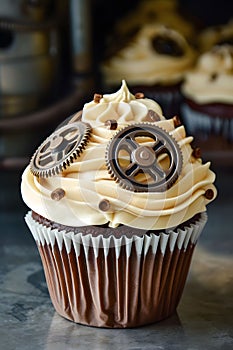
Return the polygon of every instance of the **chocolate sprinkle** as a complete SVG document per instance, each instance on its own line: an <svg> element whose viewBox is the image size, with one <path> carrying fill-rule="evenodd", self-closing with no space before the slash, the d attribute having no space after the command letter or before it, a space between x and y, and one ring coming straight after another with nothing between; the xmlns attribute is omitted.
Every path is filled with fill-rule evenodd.
<svg viewBox="0 0 233 350"><path fill-rule="evenodd" d="M207 189L205 193L205 197L209 200L210 200L214 197L214 193L212 189Z"/></svg>
<svg viewBox="0 0 233 350"><path fill-rule="evenodd" d="M182 124L180 119L176 114L173 118L174 126L177 127L181 125Z"/></svg>
<svg viewBox="0 0 233 350"><path fill-rule="evenodd" d="M104 200L101 200L99 204L99 208L100 210L105 212L109 210L110 208L110 202L106 199L102 199Z"/></svg>
<svg viewBox="0 0 233 350"><path fill-rule="evenodd" d="M215 81L217 79L218 75L217 73L212 73L210 77L210 81Z"/></svg>
<svg viewBox="0 0 233 350"><path fill-rule="evenodd" d="M147 115L149 120L153 122L159 121L160 120L160 116L153 110L149 109L148 111L148 115Z"/></svg>
<svg viewBox="0 0 233 350"><path fill-rule="evenodd" d="M95 93L94 96L94 101L95 103L99 103L101 98L104 97L100 94Z"/></svg>
<svg viewBox="0 0 233 350"><path fill-rule="evenodd" d="M112 130L116 130L118 125L117 121L113 119L112 120L108 120L104 122L106 123L104 124L107 128L108 126L108 129Z"/></svg>
<svg viewBox="0 0 233 350"><path fill-rule="evenodd" d="M196 158L200 158L201 156L201 149L198 147L194 149L192 153L192 155Z"/></svg>
<svg viewBox="0 0 233 350"><path fill-rule="evenodd" d="M144 93L140 92L138 92L135 94L135 98L138 99L143 99L144 97Z"/></svg>
<svg viewBox="0 0 233 350"><path fill-rule="evenodd" d="M51 196L52 200L59 201L65 196L65 192L62 188L58 188L54 190L51 194Z"/></svg>

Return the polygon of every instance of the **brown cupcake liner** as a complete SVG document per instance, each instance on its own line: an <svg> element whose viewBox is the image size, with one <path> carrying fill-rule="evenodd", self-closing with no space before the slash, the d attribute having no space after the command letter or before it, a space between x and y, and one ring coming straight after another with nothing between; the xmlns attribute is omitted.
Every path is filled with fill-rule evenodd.
<svg viewBox="0 0 233 350"><path fill-rule="evenodd" d="M207 219L206 213L202 213L199 220L181 230L171 231L158 235L152 234L148 236L116 239L113 236L107 239L103 237L93 237L87 235L67 233L64 231L52 230L33 220L30 211L25 219L36 241L39 250L52 303L57 312L62 316L74 322L96 327L123 328L135 327L156 322L168 317L174 313L181 298L195 245Z"/></svg>
<svg viewBox="0 0 233 350"><path fill-rule="evenodd" d="M224 118L220 116L222 115L216 116L212 116L202 112L192 109L188 104L184 103L181 108L182 120L186 128L188 133L192 135L197 136L203 140L208 140L210 136L214 135L216 136L220 136L228 142L233 144L233 118Z"/></svg>

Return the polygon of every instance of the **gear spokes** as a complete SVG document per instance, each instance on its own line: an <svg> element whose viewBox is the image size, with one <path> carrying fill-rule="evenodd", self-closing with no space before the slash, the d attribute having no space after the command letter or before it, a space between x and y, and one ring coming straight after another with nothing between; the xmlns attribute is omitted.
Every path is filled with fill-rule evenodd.
<svg viewBox="0 0 233 350"><path fill-rule="evenodd" d="M109 143L106 154L106 162L110 175L124 188L130 190L139 192L148 191L163 191L172 186L178 177L180 173L182 165L182 156L178 145L174 139L165 131L157 126L142 123L129 126L118 132Z"/></svg>
<svg viewBox="0 0 233 350"><path fill-rule="evenodd" d="M33 174L39 177L48 177L59 173L68 166L78 157L85 147L90 135L91 128L88 124L81 122L77 122L75 123L68 124L56 130L45 140L37 150L33 156L30 163L30 168Z"/></svg>

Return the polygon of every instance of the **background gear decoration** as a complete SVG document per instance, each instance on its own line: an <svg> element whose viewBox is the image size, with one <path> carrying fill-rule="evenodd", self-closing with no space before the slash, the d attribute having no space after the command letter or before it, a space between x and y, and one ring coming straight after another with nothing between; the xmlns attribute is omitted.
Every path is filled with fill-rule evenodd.
<svg viewBox="0 0 233 350"><path fill-rule="evenodd" d="M68 124L57 129L45 140L37 150L33 156L30 163L30 167L31 171L35 176L42 177L49 177L55 175L59 173L68 166L78 157L85 147L90 136L91 128L89 124L79 121L79 122Z"/></svg>
<svg viewBox="0 0 233 350"><path fill-rule="evenodd" d="M108 145L106 153L106 162L108 170L111 176L117 182L125 189L137 192L159 192L164 191L171 187L177 179L182 169L182 153L176 141L164 130L159 127L152 124L142 123L130 125L121 130L113 137Z"/></svg>

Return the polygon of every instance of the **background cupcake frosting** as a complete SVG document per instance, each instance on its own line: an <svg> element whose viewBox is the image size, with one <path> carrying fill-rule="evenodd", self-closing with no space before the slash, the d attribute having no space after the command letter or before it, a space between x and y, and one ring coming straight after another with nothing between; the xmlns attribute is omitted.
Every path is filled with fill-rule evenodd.
<svg viewBox="0 0 233 350"><path fill-rule="evenodd" d="M212 26L208 26L202 30L199 34L197 38L197 44L200 51L201 52L209 51L213 46L219 45L223 45L227 44L232 45L233 43L233 17L232 19L225 23L219 24L221 25Z"/></svg>
<svg viewBox="0 0 233 350"><path fill-rule="evenodd" d="M220 102L224 103L233 104L233 46L225 44L226 45L215 46L210 50L200 55L196 66L191 71L187 73L185 81L182 87L182 91L185 96L190 98L196 102L201 104L204 103Z"/></svg>
<svg viewBox="0 0 233 350"><path fill-rule="evenodd" d="M103 79L106 84L118 84L121 78L125 78L129 84L144 84L149 85L160 84L164 85L178 83L183 79L184 74L192 65L195 59L196 55L194 50L180 33L173 29L160 24L147 24L142 27L136 36L132 39L128 45L102 64ZM169 43L160 43L165 40L169 40ZM163 51L168 48L169 52Z"/></svg>
<svg viewBox="0 0 233 350"><path fill-rule="evenodd" d="M194 156L191 144L193 137L187 136L183 125L175 127L173 119L166 120L161 114L160 107L154 101L144 98L137 98L130 93L124 81L118 93L104 95L97 103L93 101L84 105L82 121L90 123L92 130L90 139L81 155L66 169L51 178L38 178L31 173L29 166L25 169L22 179L22 195L25 202L33 211L55 222L70 226L101 225L109 222L109 227L116 227L120 224L148 230L174 227L197 214L206 210L206 205L216 197L216 190L213 184L216 175L210 170L210 163L203 164L201 159ZM126 125L137 122L147 122L148 110L152 110L159 115L159 121L152 123L167 131L177 142L182 153L183 163L181 174L173 186L164 192L135 192L124 189L111 177L108 171L105 160L106 147L116 132ZM66 196L56 203L51 197L51 192L58 188L63 188ZM104 124L107 119L115 119L118 123L117 130L108 130ZM107 199L110 204L110 210L106 212L99 210L99 204L102 199ZM213 199L206 199L205 194L207 189L212 189L214 194Z"/></svg>
<svg viewBox="0 0 233 350"><path fill-rule="evenodd" d="M136 29L141 28L146 24L161 24L169 27L174 29L183 34L185 38L192 39L195 33L195 24L191 21L189 17L185 11L181 12L181 9L177 1L169 0L146 0L138 3L132 10L117 21L114 31L116 35L127 35Z"/></svg>

